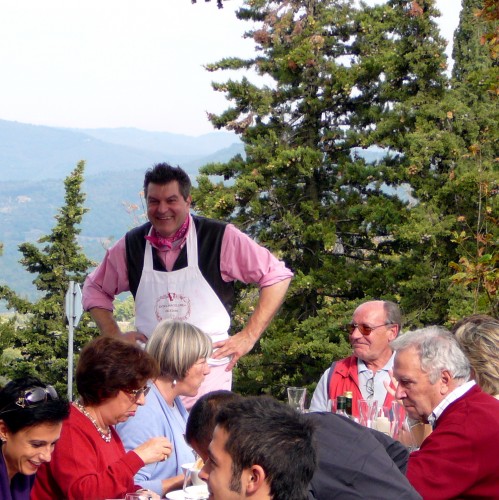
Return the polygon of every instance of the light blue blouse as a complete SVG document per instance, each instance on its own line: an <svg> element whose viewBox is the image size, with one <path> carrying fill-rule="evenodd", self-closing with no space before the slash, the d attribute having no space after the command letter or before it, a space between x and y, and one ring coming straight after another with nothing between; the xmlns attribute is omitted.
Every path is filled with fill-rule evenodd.
<svg viewBox="0 0 499 500"><path fill-rule="evenodd" d="M192 449L186 444L184 436L188 414L178 396L174 402L175 407L171 408L166 402L155 385L150 381L151 389L147 396L145 405L138 407L136 414L125 422L116 425L116 429L127 451L135 448L152 437L165 436L170 440L173 446L172 454L164 461L146 465L135 475L135 483L153 491L161 496L162 490L162 480L182 474L181 465L196 461Z"/></svg>

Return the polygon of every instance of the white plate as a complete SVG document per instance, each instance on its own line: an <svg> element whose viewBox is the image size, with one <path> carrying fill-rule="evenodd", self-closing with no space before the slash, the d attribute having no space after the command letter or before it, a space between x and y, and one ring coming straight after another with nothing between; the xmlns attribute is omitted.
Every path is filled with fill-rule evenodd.
<svg viewBox="0 0 499 500"><path fill-rule="evenodd" d="M176 490L166 494L165 498L169 500L185 500L185 496L183 490ZM204 498L201 494L204 492L206 499L209 495L207 487L204 483L203 485L199 485L193 486L188 487L190 492L199 492L200 494L200 498Z"/></svg>
<svg viewBox="0 0 499 500"><path fill-rule="evenodd" d="M166 494L165 498L169 500L183 500L185 499L183 490L174 490L176 491L172 491Z"/></svg>

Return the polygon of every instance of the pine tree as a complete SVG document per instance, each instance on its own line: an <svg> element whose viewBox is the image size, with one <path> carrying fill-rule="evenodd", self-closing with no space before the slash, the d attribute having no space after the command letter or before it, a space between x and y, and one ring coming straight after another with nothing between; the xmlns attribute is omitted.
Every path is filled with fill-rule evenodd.
<svg viewBox="0 0 499 500"><path fill-rule="evenodd" d="M246 78L214 84L214 89L225 93L232 105L220 116L211 116L212 124L237 131L245 144L245 154L225 164L209 164L202 171L195 197L197 209L208 215L232 221L285 260L296 273L288 300L254 354L244 357L237 372L237 389L248 392L262 390L281 395L285 385L315 382L325 366L348 351L342 327L356 304L371 298L389 298L401 303L408 327L451 323L473 309L473 294L467 284L459 281L450 265L463 255L458 230L464 213L467 221L476 220L476 207L468 195L480 184L469 178L473 135L481 128L469 110L469 102L450 88L444 44L435 21L438 14L434 0L389 0L385 4L357 9L344 1L273 2L262 0L247 2L237 17L257 23L247 34L256 42L258 56L253 59L228 58L207 67L212 71L227 69L251 69L266 77L267 86L258 86ZM380 147L385 155L376 161L368 161L369 147ZM237 310L235 328L245 321L244 311Z"/></svg>
<svg viewBox="0 0 499 500"><path fill-rule="evenodd" d="M232 221L284 260L296 272L290 293L281 312L253 354L244 357L238 367L237 388L244 392L263 390L281 394L285 385L314 383L331 360L347 355L349 349L343 327L358 302L374 297L396 299L397 280L390 270L399 243L392 238L394 227L407 217L407 204L387 188L397 179L388 177L374 161L367 161L362 149L369 145L371 130L385 104L373 101L372 89L380 86L381 64L369 55L373 40L382 36L382 29L371 33L367 16L345 1L252 2L238 12L239 18L256 22L259 26L247 33L256 41L259 56L251 60L226 59L209 66L210 70L250 68L272 80L272 84L260 87L246 79L214 84L215 89L226 93L233 106L219 116L210 116L214 126L232 129L239 133L245 145L245 157L236 157L226 164L214 164L203 167L195 197L196 210L207 215ZM236 313L236 328L245 315ZM383 16L383 11L371 9L369 13Z"/></svg>
<svg viewBox="0 0 499 500"><path fill-rule="evenodd" d="M84 162L80 162L73 171L65 180L65 203L56 216L56 223L51 233L38 241L38 245L23 242L18 248L24 257L20 261L29 272L35 275L33 282L41 294L41 298L35 302L31 302L19 296L8 286L0 286L0 298L6 300L8 308L16 311L17 317L13 333L11 324L9 342L9 348L3 341L2 346L0 369L1 375L9 378L30 374L39 376L65 394L67 387L67 363L68 343L65 313L65 295L71 280L82 283L92 263L86 258L77 242L77 237L80 232L79 226L87 209L83 205L86 196L80 191L83 180ZM74 352L77 353L80 347L90 339L93 332L88 325L89 318L85 313L75 331Z"/></svg>
<svg viewBox="0 0 499 500"><path fill-rule="evenodd" d="M497 296L499 281L497 241L499 236L497 199L498 181L498 170L497 166L499 137L498 133L499 111L497 95L491 88L490 82L499 80L499 67L488 47L482 43L489 27L486 17L478 15L485 2L477 0L463 0L459 25L454 36L452 94L461 104L460 114L456 114L454 127L463 140L463 151L454 177L449 188L453 195L456 222L453 234L459 260L451 264L456 272L453 277L454 282L463 285L472 292L472 312L484 311L496 316L499 311Z"/></svg>
<svg viewBox="0 0 499 500"><path fill-rule="evenodd" d="M462 5L459 24L454 35L453 54L454 63L452 75L455 82L468 83L475 81L475 84L482 85L484 84L483 80L484 72L492 66L489 50L483 43L483 38L487 32L488 26L484 18L478 15L484 3L483 0L462 0Z"/></svg>
<svg viewBox="0 0 499 500"><path fill-rule="evenodd" d="M474 312L496 313L497 267L497 254L493 249L497 219L494 209L493 194L497 187L494 177L494 160L497 156L497 99L486 89L487 75L492 62L479 42L484 29L475 15L476 1L464 2L454 50L455 61L452 82L445 74L444 44L433 21L437 14L433 0L405 1L395 0L377 8L385 20L385 36L368 40L383 71L383 80L371 93L373 102L383 104L369 142L392 150L392 156L380 166L388 178L397 180L400 188L407 185L413 202L408 220L397 227L392 235L400 244L397 262L399 281L399 297L411 325L451 324L464 315ZM367 22L374 18L370 13ZM453 267L461 272L454 274Z"/></svg>
<svg viewBox="0 0 499 500"><path fill-rule="evenodd" d="M371 41L378 63L382 69L382 77L377 94L372 99L383 104L377 122L373 124L369 142L390 150L391 154L380 167L388 178L395 179L399 189L406 188L412 199L408 218L394 229L392 236L400 244L393 270L397 277L397 290L409 326L446 323L449 306L450 272L447 261L456 255L451 242L450 216L444 208L447 200L442 189L457 159L461 140L448 128L449 112L452 108L449 100L444 41L439 34L435 19L438 14L434 0L391 0L379 7L378 19L383 15L384 34L381 42Z"/></svg>

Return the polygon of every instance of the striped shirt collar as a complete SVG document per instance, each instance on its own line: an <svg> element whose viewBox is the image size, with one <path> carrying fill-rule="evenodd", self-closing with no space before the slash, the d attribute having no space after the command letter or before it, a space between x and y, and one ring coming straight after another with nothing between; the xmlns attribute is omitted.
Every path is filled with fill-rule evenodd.
<svg viewBox="0 0 499 500"><path fill-rule="evenodd" d="M473 379L463 384L452 391L439 403L428 417L428 422L434 428L438 419L449 405L458 399L471 389L476 383Z"/></svg>

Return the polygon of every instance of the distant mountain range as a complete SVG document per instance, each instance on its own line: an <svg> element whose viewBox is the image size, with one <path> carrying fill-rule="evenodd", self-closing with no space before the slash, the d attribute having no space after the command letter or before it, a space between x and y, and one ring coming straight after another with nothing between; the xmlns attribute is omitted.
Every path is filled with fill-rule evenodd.
<svg viewBox="0 0 499 500"><path fill-rule="evenodd" d="M32 300L36 297L36 291L31 282L35 278L18 263L21 257L17 247L23 242L36 242L40 237L50 233L55 223L54 217L64 201L64 188L63 181L81 159L86 161L83 190L86 195L85 205L89 210L82 220L80 242L87 256L97 262L102 259L106 246L120 238L127 230L145 220L143 201L140 197L145 170L156 163L164 161L185 168L194 183L200 167L210 162L226 162L237 154L244 154L243 145L235 134L227 132L216 132L196 137L160 132L150 132L129 128L105 129L67 129L32 125L0 120L0 241L4 247L0 262L0 284L7 284L20 294ZM385 152L377 149L355 151L369 162L379 160ZM0 301L0 313L6 309Z"/></svg>
<svg viewBox="0 0 499 500"><path fill-rule="evenodd" d="M0 175L3 181L44 181L48 179L63 179L80 160L86 160L86 176L108 172L144 170L155 163L165 161L180 165L187 170L196 171L202 165L214 159L230 157L236 151L241 152L243 148L239 139L234 133L220 131L195 137L164 132L151 132L130 128L102 129L68 129L26 124L10 121L0 120Z"/></svg>
<svg viewBox="0 0 499 500"><path fill-rule="evenodd" d="M86 162L83 190L86 195L86 206L90 211L84 216L80 241L88 257L99 261L104 253L104 243L118 239L130 228L144 220L144 211L140 195L145 170L156 163L164 161L183 167L194 182L200 166L213 162L226 162L235 155L244 152L243 145L235 134L227 132L215 132L197 137L161 132L151 132L128 128L106 129L66 129L32 125L0 120L0 241L5 246L0 260L0 283L7 284L19 293L33 300L36 291L31 283L34 276L25 271L18 262L21 256L18 250L19 244L26 241L35 242L42 236L50 233L55 223L54 217L64 201L64 189L63 180L82 159Z"/></svg>

